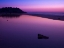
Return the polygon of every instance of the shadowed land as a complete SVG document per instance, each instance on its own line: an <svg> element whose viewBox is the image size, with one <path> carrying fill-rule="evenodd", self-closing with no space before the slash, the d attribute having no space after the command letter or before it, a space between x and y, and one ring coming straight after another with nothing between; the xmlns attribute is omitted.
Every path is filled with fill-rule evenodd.
<svg viewBox="0 0 64 48"><path fill-rule="evenodd" d="M51 19L55 20L59 20L64 21L64 15L55 15L43 14L29 14L28 12L28 15L36 16L39 17Z"/></svg>
<svg viewBox="0 0 64 48"><path fill-rule="evenodd" d="M10 13L27 13L22 10L16 7L17 8L9 7L2 7L4 8L0 8L0 13L7 13L5 14Z"/></svg>
<svg viewBox="0 0 64 48"><path fill-rule="evenodd" d="M0 8L0 17L19 17L21 15L27 13L25 12L20 9L16 7L17 8L7 7L2 7L4 8Z"/></svg>

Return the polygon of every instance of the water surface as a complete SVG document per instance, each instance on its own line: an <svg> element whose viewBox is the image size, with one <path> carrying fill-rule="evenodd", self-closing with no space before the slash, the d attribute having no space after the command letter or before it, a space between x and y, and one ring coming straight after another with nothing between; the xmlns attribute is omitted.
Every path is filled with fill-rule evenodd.
<svg viewBox="0 0 64 48"><path fill-rule="evenodd" d="M64 21L59 20L55 20L46 18L33 16L29 15L21 15L20 17L16 18L9 18L5 17L7 18L0 17L0 48L64 48ZM49 39L38 39L38 33L49 37Z"/></svg>

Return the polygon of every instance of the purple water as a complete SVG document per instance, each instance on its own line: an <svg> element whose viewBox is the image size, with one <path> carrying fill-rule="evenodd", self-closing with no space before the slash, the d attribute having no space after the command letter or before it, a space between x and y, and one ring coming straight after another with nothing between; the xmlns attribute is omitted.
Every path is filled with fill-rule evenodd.
<svg viewBox="0 0 64 48"><path fill-rule="evenodd" d="M17 18L6 18L0 17L0 48L64 48L64 21L59 20L55 20L51 19L38 17L34 16L27 15L23 15ZM36 37L38 37L38 33L49 37L49 39L40 39L40 40Z"/></svg>

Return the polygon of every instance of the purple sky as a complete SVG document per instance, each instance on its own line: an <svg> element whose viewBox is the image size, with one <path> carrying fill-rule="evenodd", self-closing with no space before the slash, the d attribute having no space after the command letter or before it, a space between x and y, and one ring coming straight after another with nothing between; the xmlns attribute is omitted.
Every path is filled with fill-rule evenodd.
<svg viewBox="0 0 64 48"><path fill-rule="evenodd" d="M39 12L37 11L42 12L64 12L64 0L0 0L0 7L16 7L20 8L25 11L32 11L32 12L34 11L37 12L35 11Z"/></svg>

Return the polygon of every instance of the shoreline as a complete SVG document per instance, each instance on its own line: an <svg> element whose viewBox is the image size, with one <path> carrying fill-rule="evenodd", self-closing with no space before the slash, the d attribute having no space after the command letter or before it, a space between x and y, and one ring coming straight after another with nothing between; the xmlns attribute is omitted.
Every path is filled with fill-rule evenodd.
<svg viewBox="0 0 64 48"><path fill-rule="evenodd" d="M64 14L63 16L59 15L52 15L40 14L26 14L29 15L35 16L39 17L51 19L56 20L60 20L64 21Z"/></svg>

